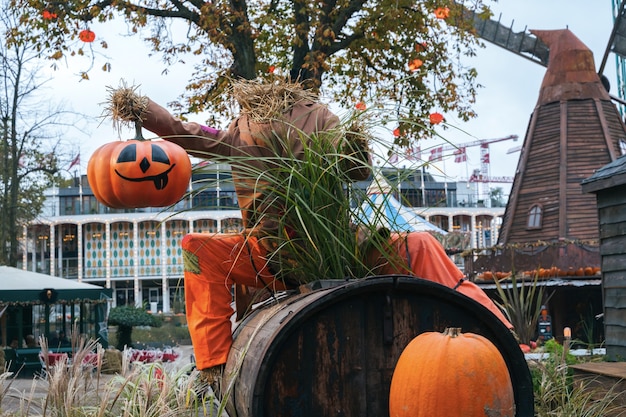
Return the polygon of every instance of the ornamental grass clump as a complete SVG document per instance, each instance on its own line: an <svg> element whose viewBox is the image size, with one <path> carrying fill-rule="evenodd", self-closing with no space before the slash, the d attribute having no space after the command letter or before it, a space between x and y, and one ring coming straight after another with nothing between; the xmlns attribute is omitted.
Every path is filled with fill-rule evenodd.
<svg viewBox="0 0 626 417"><path fill-rule="evenodd" d="M552 339L546 342L544 349L548 355L546 359L528 362L533 378L533 385L535 397L535 416L540 417L571 417L626 416L626 410L620 405L625 395L620 389L620 381L612 385L601 384L599 377L574 377L570 365L579 363L579 359L566 352L562 346Z"/></svg>
<svg viewBox="0 0 626 417"><path fill-rule="evenodd" d="M355 224L355 207L366 199L364 191L358 191L351 187L354 171L372 169L368 156L370 135L361 112L350 117L337 126L310 134L301 131L285 119L284 114L298 102L318 102L315 94L304 89L298 83L241 81L233 84L233 95L250 124L250 134L257 143L263 142L262 156L247 154L235 148L229 156L206 153L205 158L233 167L233 181L236 188L254 196L254 201L245 213L251 224L242 232L258 238L260 243L267 249L269 262L275 275L294 284L303 284L322 279L362 278L371 274L364 260L361 235ZM302 147L294 151L293 141L302 142ZM214 182L209 181L206 188L215 187ZM360 232L368 227L361 223ZM193 193L203 192L197 189Z"/></svg>
<svg viewBox="0 0 626 417"><path fill-rule="evenodd" d="M547 304L553 293L546 295L546 291L544 286L538 285L539 275L535 274L530 285L526 285L518 279L514 272L510 278L510 282L502 282L499 280L494 280L499 298L496 302L502 309L515 330L515 333L520 343L528 344L534 339L536 332L542 304Z"/></svg>

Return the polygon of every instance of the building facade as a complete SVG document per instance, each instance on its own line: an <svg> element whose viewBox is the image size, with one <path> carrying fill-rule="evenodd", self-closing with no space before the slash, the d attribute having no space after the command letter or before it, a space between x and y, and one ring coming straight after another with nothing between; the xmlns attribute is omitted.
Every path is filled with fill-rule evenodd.
<svg viewBox="0 0 626 417"><path fill-rule="evenodd" d="M100 285L113 290L113 305L130 305L143 306L155 312L176 313L184 311L183 267L181 241L185 234L195 232L235 232L241 229L241 217L228 166L212 164L195 170L188 195L174 207L166 209L114 210L104 206L95 199L84 176L71 187L50 189L44 211L36 220L25 226L21 238L21 268L65 278ZM486 247L495 244L504 208L491 208L472 202L471 193L462 196L462 204L458 204L457 183L438 183L423 171L403 172L395 170L383 170L383 174L393 186L394 194L417 214L444 230L470 235L471 248ZM370 181L363 181L353 185L365 191ZM469 189L469 184L462 183L461 188Z"/></svg>

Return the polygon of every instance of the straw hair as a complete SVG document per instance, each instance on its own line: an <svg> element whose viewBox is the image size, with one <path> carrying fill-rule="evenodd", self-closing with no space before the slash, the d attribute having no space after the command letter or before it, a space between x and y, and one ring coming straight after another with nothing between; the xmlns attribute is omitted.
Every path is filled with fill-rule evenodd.
<svg viewBox="0 0 626 417"><path fill-rule="evenodd" d="M109 93L108 102L108 106L105 111L106 115L112 119L115 123L132 125L137 122L141 122L146 116L149 101L147 97L137 93L138 86L127 87L123 82L119 88L107 87Z"/></svg>
<svg viewBox="0 0 626 417"><path fill-rule="evenodd" d="M239 104L241 109L241 113L247 116L252 120L256 122L265 122L277 119L283 114L287 112L299 102L318 102L318 97L314 92L304 89L301 83L297 82L291 82L284 80L269 82L265 80L245 80L232 81L232 94Z"/></svg>

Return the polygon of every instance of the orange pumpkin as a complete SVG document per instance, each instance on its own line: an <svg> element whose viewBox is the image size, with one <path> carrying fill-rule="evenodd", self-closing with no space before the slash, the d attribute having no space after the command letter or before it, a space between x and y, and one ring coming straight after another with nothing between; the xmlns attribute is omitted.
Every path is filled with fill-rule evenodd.
<svg viewBox="0 0 626 417"><path fill-rule="evenodd" d="M87 172L89 184L97 200L109 207L115 208L165 207L178 202L188 190L191 173L191 163L185 150L180 146L170 142L145 140L140 137L132 140L115 142L103 145L94 152L89 161Z"/></svg>
<svg viewBox="0 0 626 417"><path fill-rule="evenodd" d="M414 338L402 352L394 370L391 383L389 402L390 417L404 417L463 416L468 417L497 415L502 417L515 415L515 408L513 387L506 363L497 348L485 337L470 333L463 333L457 328L448 328L443 333L433 332L423 333Z"/></svg>

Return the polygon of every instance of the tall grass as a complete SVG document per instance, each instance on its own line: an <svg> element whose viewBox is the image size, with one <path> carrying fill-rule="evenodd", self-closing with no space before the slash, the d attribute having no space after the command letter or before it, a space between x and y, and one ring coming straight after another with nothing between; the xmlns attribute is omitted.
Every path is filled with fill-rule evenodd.
<svg viewBox="0 0 626 417"><path fill-rule="evenodd" d="M539 361L534 361L530 364L533 376L535 399L535 412L537 417L573 417L626 416L626 408L619 405L621 395L624 402L624 393L619 390L619 382L607 387L601 388L598 377L574 378L570 365L578 363L577 359L565 352L563 347L551 339L545 346L549 358Z"/></svg>
<svg viewBox="0 0 626 417"><path fill-rule="evenodd" d="M103 417L116 416L139 417L182 416L223 416L226 401L217 402L199 378L198 371L191 369L191 365L176 368L160 363L143 364L124 361L121 372L105 380L99 374L99 364L95 366L82 365L81 359L94 350L101 352L100 347L93 341L87 341L78 346L71 363L60 363L34 378L32 388L22 393L13 386L14 378L8 371L0 375L0 415L7 417ZM531 362L535 397L535 417L596 417L601 416L626 417L626 411L618 405L617 398L622 395L617 384L604 390L599 390L596 378L574 379L569 366L578 360L565 353L563 347L552 341L545 346L549 355L547 359ZM233 382L239 370L239 362L227 377L224 395L228 398L234 388ZM46 392L42 398L36 395L36 385L44 385Z"/></svg>
<svg viewBox="0 0 626 417"><path fill-rule="evenodd" d="M49 416L56 417L106 417L110 416L151 417L193 415L216 416L225 408L211 395L207 395L208 390L198 377L198 371L191 369L191 364L175 369L163 363L129 363L125 354L122 366L122 371L112 377L103 378L99 372L103 361L99 360L96 365L83 363L86 356L95 351L102 359L102 347L92 340L76 345L71 362L61 361L43 371L34 377L31 389L26 392L20 392L14 385L15 377L7 371L0 376L0 415L11 417ZM43 385L45 392L44 396L37 395L38 387ZM47 346L43 343L42 352L47 356Z"/></svg>

